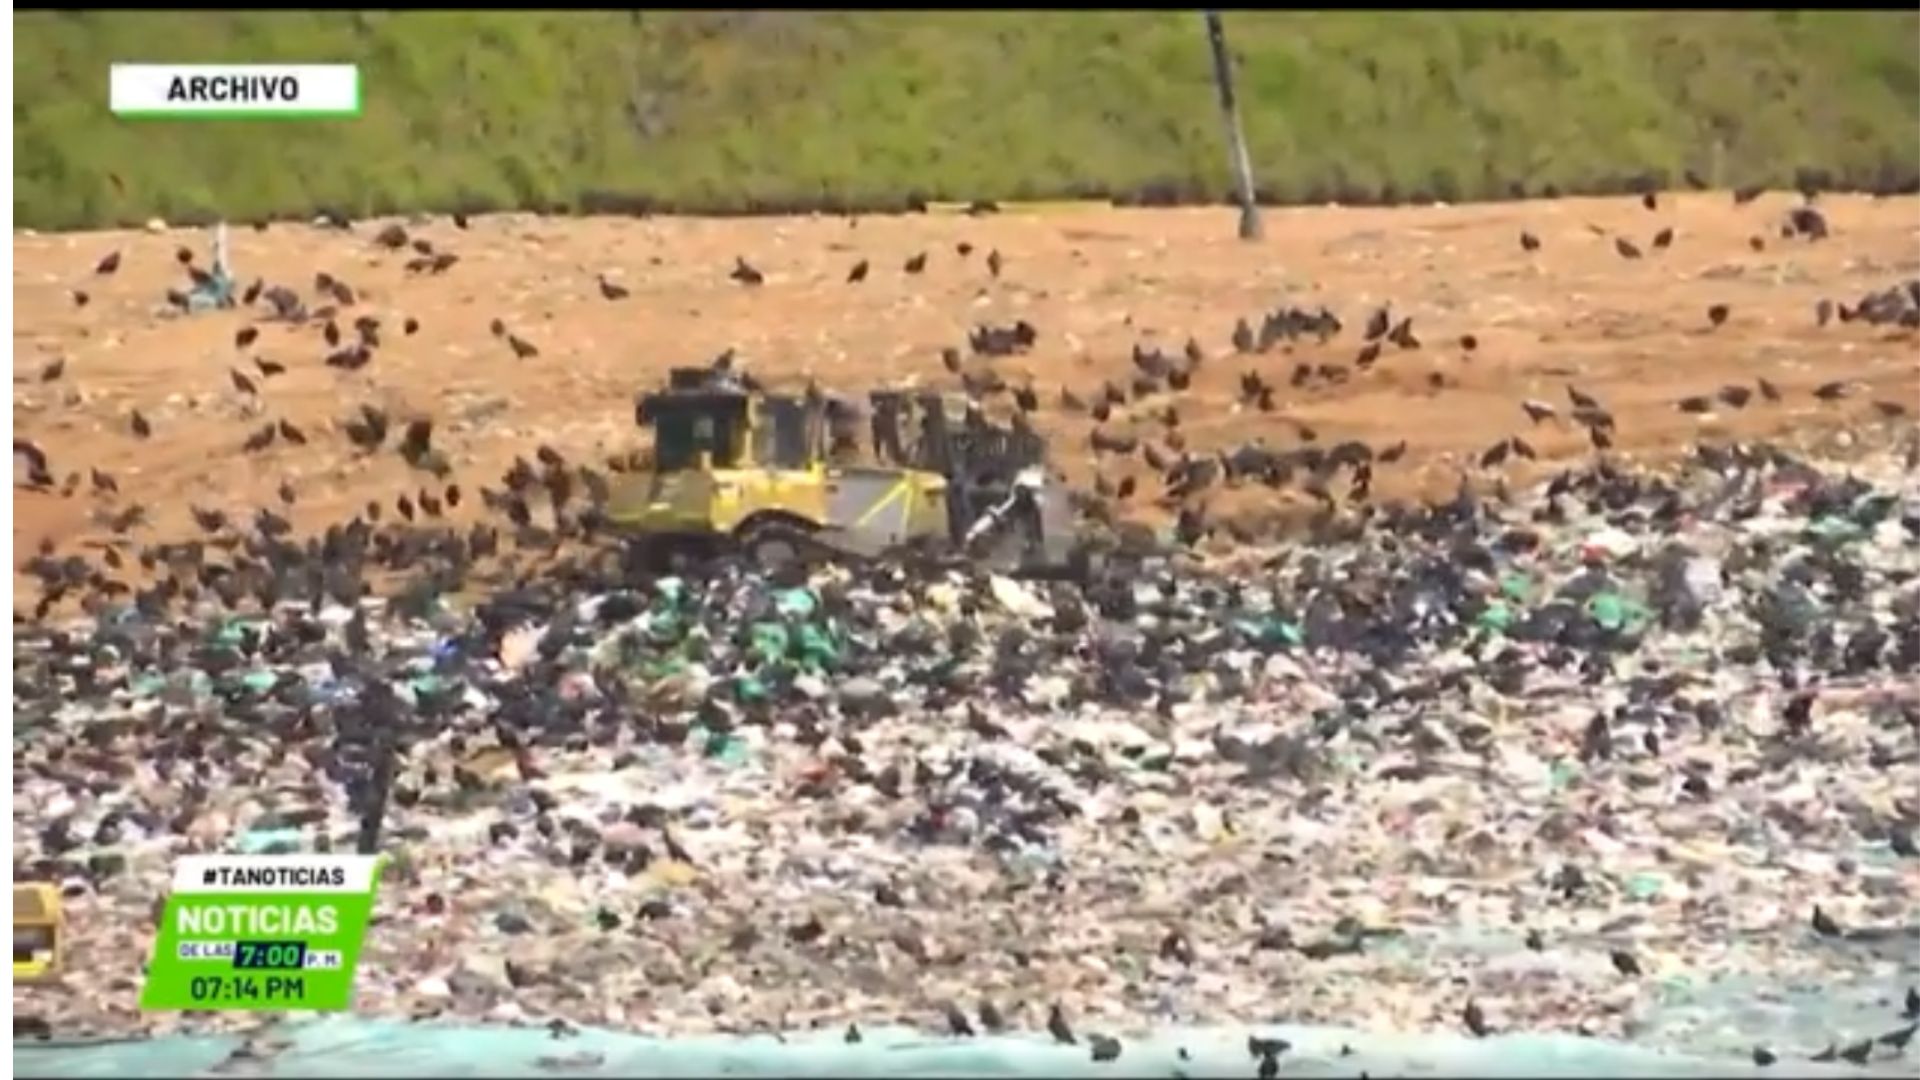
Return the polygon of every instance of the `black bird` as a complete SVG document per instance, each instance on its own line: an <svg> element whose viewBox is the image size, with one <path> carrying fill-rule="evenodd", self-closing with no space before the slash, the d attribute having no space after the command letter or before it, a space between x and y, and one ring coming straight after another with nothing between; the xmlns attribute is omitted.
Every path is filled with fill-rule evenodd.
<svg viewBox="0 0 1920 1080"><path fill-rule="evenodd" d="M230 379L235 389L242 393L250 395L257 395L258 387L246 376L238 371L230 370Z"/></svg>
<svg viewBox="0 0 1920 1080"><path fill-rule="evenodd" d="M1713 304L1707 310L1708 320L1713 327L1717 328L1725 323L1730 313L1730 307L1725 304Z"/></svg>
<svg viewBox="0 0 1920 1080"><path fill-rule="evenodd" d="M869 268L869 260L862 259L852 267L846 279L846 283L860 283L867 279Z"/></svg>
<svg viewBox="0 0 1920 1080"><path fill-rule="evenodd" d="M1875 1041L1897 1052L1903 1052L1913 1039L1917 1031L1920 1031L1920 1023L1911 1023L1903 1027L1878 1037Z"/></svg>
<svg viewBox="0 0 1920 1080"><path fill-rule="evenodd" d="M1116 1060L1122 1053L1122 1042L1114 1037L1097 1034L1090 1034L1089 1041L1091 1060L1095 1062L1110 1062Z"/></svg>
<svg viewBox="0 0 1920 1080"><path fill-rule="evenodd" d="M236 332L234 340L236 348L246 348L257 340L259 332L256 326L246 326Z"/></svg>
<svg viewBox="0 0 1920 1080"><path fill-rule="evenodd" d="M40 373L40 381L45 382L50 382L58 380L64 372L65 362L64 358L57 358L44 366Z"/></svg>
<svg viewBox="0 0 1920 1080"><path fill-rule="evenodd" d="M1375 311L1370 317L1365 330L1365 339L1370 341L1378 339L1386 335L1392 326L1389 308L1383 306Z"/></svg>
<svg viewBox="0 0 1920 1080"><path fill-rule="evenodd" d="M1550 404L1530 399L1522 402L1523 410L1532 422L1536 425L1545 420L1557 415L1556 411Z"/></svg>
<svg viewBox="0 0 1920 1080"><path fill-rule="evenodd" d="M1920 847L1916 847L1913 833L1909 830L1896 824L1889 829L1889 847L1897 855L1910 858L1920 857Z"/></svg>
<svg viewBox="0 0 1920 1080"><path fill-rule="evenodd" d="M1576 409L1591 410L1597 410L1601 408L1597 400L1590 396L1583 393L1573 386L1567 385L1567 393L1570 401Z"/></svg>
<svg viewBox="0 0 1920 1080"><path fill-rule="evenodd" d="M1528 252L1535 252L1541 249L1542 244L1538 237L1528 231L1522 231L1520 235L1520 243L1523 249Z"/></svg>
<svg viewBox="0 0 1920 1080"><path fill-rule="evenodd" d="M113 275L121 265L121 254L117 250L101 259L95 268L95 273L102 276Z"/></svg>
<svg viewBox="0 0 1920 1080"><path fill-rule="evenodd" d="M1812 927L1816 933L1826 937L1843 937L1844 931L1834 919L1820 907L1816 905L1813 910L1810 921Z"/></svg>
<svg viewBox="0 0 1920 1080"><path fill-rule="evenodd" d="M627 288L609 280L602 274L598 279L598 287L600 294L605 300L614 301L625 299L630 296L630 292Z"/></svg>
<svg viewBox="0 0 1920 1080"><path fill-rule="evenodd" d="M1462 1016L1463 1023L1469 1032L1476 1037L1485 1037L1491 1030L1486 1021L1484 1014L1476 1002L1470 1000L1463 1009Z"/></svg>
<svg viewBox="0 0 1920 1080"><path fill-rule="evenodd" d="M1658 207L1658 202L1656 194L1652 192L1647 192L1642 195L1642 204L1648 211L1655 211Z"/></svg>
<svg viewBox="0 0 1920 1080"><path fill-rule="evenodd" d="M1524 940L1525 946L1531 951L1539 952L1544 950L1545 945L1544 938L1537 929L1529 929Z"/></svg>
<svg viewBox="0 0 1920 1080"><path fill-rule="evenodd" d="M281 438L294 445L307 445L307 438L302 430L287 420L281 418L276 427Z"/></svg>
<svg viewBox="0 0 1920 1080"><path fill-rule="evenodd" d="M352 347L341 349L327 355L324 360L326 366L348 371L356 371L364 367L371 361L372 351L363 344L357 344Z"/></svg>
<svg viewBox="0 0 1920 1080"><path fill-rule="evenodd" d="M1765 1067L1776 1063L1778 1059L1776 1054L1764 1047L1755 1047L1752 1052L1752 1059L1756 1065Z"/></svg>
<svg viewBox="0 0 1920 1080"><path fill-rule="evenodd" d="M1639 259L1643 256L1639 248L1630 241L1623 237L1616 237L1615 242L1616 251L1624 259Z"/></svg>
<svg viewBox="0 0 1920 1080"><path fill-rule="evenodd" d="M1388 340L1403 350L1411 350L1420 348L1420 342L1413 334L1411 330L1412 317L1408 316L1395 325L1388 335Z"/></svg>
<svg viewBox="0 0 1920 1080"><path fill-rule="evenodd" d="M1055 1003L1050 1006L1047 1024L1048 1031L1055 1041L1062 1044L1074 1044L1076 1039L1061 1004Z"/></svg>
<svg viewBox="0 0 1920 1080"><path fill-rule="evenodd" d="M1782 397L1777 387L1763 377L1756 378L1756 384L1763 398L1769 402L1779 402Z"/></svg>
<svg viewBox="0 0 1920 1080"><path fill-rule="evenodd" d="M909 274L918 274L924 271L927 260L927 254L922 252L908 259L904 265L905 272Z"/></svg>
<svg viewBox="0 0 1920 1080"><path fill-rule="evenodd" d="M1720 389L1716 395L1720 401L1736 409L1744 408L1751 399L1752 393L1747 387L1739 385L1728 385Z"/></svg>
<svg viewBox="0 0 1920 1080"><path fill-rule="evenodd" d="M1920 989L1909 987L1906 992L1904 999L1903 1016L1909 1019L1920 1019Z"/></svg>
<svg viewBox="0 0 1920 1080"><path fill-rule="evenodd" d="M1002 257L998 251L995 249L990 251L986 261L991 275L997 279L1000 275L1004 264Z"/></svg>
<svg viewBox="0 0 1920 1080"><path fill-rule="evenodd" d="M363 450L372 450L377 448L384 440L388 431L389 421L385 413L370 406L362 405L360 419L347 421L344 428L351 442Z"/></svg>
<svg viewBox="0 0 1920 1080"><path fill-rule="evenodd" d="M750 264L743 258L736 256L736 265L729 276L735 281L748 286L758 286L764 283L764 275Z"/></svg>
<svg viewBox="0 0 1920 1080"><path fill-rule="evenodd" d="M1827 1063L1837 1060L1838 1050L1837 1044L1830 1043L1828 1047L1811 1057L1810 1060L1817 1063Z"/></svg>
<svg viewBox="0 0 1920 1080"><path fill-rule="evenodd" d="M268 359L256 358L255 363L263 377L271 377L283 374L286 370L285 365Z"/></svg>
<svg viewBox="0 0 1920 1080"><path fill-rule="evenodd" d="M1231 338L1233 346L1238 353L1250 353L1254 351L1255 343L1253 331L1244 318L1237 320Z"/></svg>
<svg viewBox="0 0 1920 1080"><path fill-rule="evenodd" d="M1816 325L1823 328L1828 325L1834 314L1834 304L1830 299L1823 298L1815 305Z"/></svg>
<svg viewBox="0 0 1920 1080"><path fill-rule="evenodd" d="M1799 206L1789 211L1788 219L1790 235L1796 233L1810 240L1822 240L1828 238L1829 232L1825 218L1818 210L1810 206Z"/></svg>
<svg viewBox="0 0 1920 1080"><path fill-rule="evenodd" d="M1275 1057L1291 1049L1291 1044L1287 1040L1279 1038L1264 1038L1250 1034L1247 1039L1248 1055L1254 1059Z"/></svg>
<svg viewBox="0 0 1920 1080"><path fill-rule="evenodd" d="M1674 238L1674 232L1671 226L1658 231L1652 240L1652 247L1657 250L1664 250L1669 248Z"/></svg>
<svg viewBox="0 0 1920 1080"><path fill-rule="evenodd" d="M1702 395L1693 395L1681 399L1676 406L1681 413L1695 414L1705 414L1712 410L1711 400L1707 397Z"/></svg>
<svg viewBox="0 0 1920 1080"><path fill-rule="evenodd" d="M526 359L539 356L539 349L529 342L513 334L507 334L507 341L518 359Z"/></svg>
<svg viewBox="0 0 1920 1080"><path fill-rule="evenodd" d="M979 1009L980 1024L990 1033L996 1034L1004 1032L1007 1026L1004 1017L991 999L983 999Z"/></svg>
<svg viewBox="0 0 1920 1080"><path fill-rule="evenodd" d="M964 1012L954 1002L948 1002L945 1007L946 1019L950 1034L956 1037L971 1037L975 1035L975 1031Z"/></svg>
<svg viewBox="0 0 1920 1080"><path fill-rule="evenodd" d="M1636 957L1629 951L1622 949L1615 949L1610 952L1610 960L1617 971L1624 976L1635 977L1642 974L1642 969Z"/></svg>
<svg viewBox="0 0 1920 1080"><path fill-rule="evenodd" d="M1847 396L1850 392L1850 385L1844 381L1837 380L1817 386L1813 392L1816 398L1823 401L1836 401Z"/></svg>
<svg viewBox="0 0 1920 1080"><path fill-rule="evenodd" d="M403 333L408 336L414 335L420 329L420 324L416 318L412 317L407 317L403 323Z"/></svg>
<svg viewBox="0 0 1920 1080"><path fill-rule="evenodd" d="M1862 1040L1843 1049L1839 1053L1839 1057L1851 1063L1858 1065L1864 1065L1868 1060L1873 1050L1874 1040L1870 1038Z"/></svg>
<svg viewBox="0 0 1920 1080"><path fill-rule="evenodd" d="M130 423L132 433L137 437L143 439L150 437L152 430L149 420L136 408L131 414Z"/></svg>
<svg viewBox="0 0 1920 1080"><path fill-rule="evenodd" d="M431 440L434 422L429 418L420 418L409 422L405 430L402 441L398 449L399 454L410 463L417 463L431 451Z"/></svg>

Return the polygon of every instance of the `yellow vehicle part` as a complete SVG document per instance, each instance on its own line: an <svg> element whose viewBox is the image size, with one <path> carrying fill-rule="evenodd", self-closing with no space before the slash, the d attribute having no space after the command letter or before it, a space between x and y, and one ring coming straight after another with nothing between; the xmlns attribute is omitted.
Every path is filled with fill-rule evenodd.
<svg viewBox="0 0 1920 1080"><path fill-rule="evenodd" d="M59 973L65 927L59 891L47 883L17 883L14 887L14 977L17 984L44 979Z"/></svg>
<svg viewBox="0 0 1920 1080"><path fill-rule="evenodd" d="M608 516L616 524L648 533L698 534L726 534L757 513L778 512L822 527L828 523L827 477L823 468L796 470L693 470L638 476L614 499Z"/></svg>

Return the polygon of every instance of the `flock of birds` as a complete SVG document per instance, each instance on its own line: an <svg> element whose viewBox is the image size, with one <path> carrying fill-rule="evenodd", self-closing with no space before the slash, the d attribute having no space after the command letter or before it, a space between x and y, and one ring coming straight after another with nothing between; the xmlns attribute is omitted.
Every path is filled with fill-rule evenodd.
<svg viewBox="0 0 1920 1080"><path fill-rule="evenodd" d="M606 570L591 542L606 530L605 510L618 475L639 464L631 456L589 466L541 444L490 484L463 483L453 457L435 443L436 420L360 404L334 426L354 456L394 454L413 477L404 492L365 503L347 520L302 537L285 514L301 497L289 482L278 485L279 510L263 506L245 514L196 504L190 507L197 537L135 542L149 527L146 506L123 497L119 479L97 466L59 469L45 447L17 438L13 448L30 489L97 499L108 538L95 559L45 540L24 567L43 587L32 614L42 620L68 598L92 612L125 601L155 621L207 600L229 610L330 601L354 608L390 575L402 576L388 596L392 612L424 619L439 596L531 570L511 556L539 555L545 581L590 583ZM1175 513L1178 538L1194 544L1219 528L1242 542L1259 538L1235 520L1209 521L1204 496L1223 484L1296 489L1328 513L1356 505L1370 515L1374 469L1401 462L1409 444L1324 439L1310 424L1286 418L1283 395L1348 383L1400 355L1425 349L1412 316L1384 303L1360 318L1351 362L1296 359L1282 376L1268 357L1338 348L1349 327L1332 309L1285 306L1236 322L1229 332L1233 361L1211 354L1194 338L1172 353L1155 344L1135 344L1125 375L1043 394L1030 380L1009 380L996 362L1038 349L1042 331L1028 321L975 326L964 344L941 351L941 366L974 400L1006 409L1016 425L1031 425L1045 402L1083 425L1096 468L1081 506L1088 517L1114 523L1121 505L1142 497L1135 461L1159 481L1159 505ZM250 366L227 372L233 391L265 410L271 381L288 373L286 365L258 353L262 322L316 332L323 367L354 373L376 365L394 320L359 312L361 292L337 275L321 272L306 291L255 279L238 299L257 321L237 329L232 343ZM1514 422L1529 425L1478 452L1473 465L1483 473L1541 456L1522 431L1567 423L1582 429L1601 463L1588 473L1562 472L1549 484L1545 518L1563 512L1559 500L1634 482L1605 464L1616 429L1615 413L1592 391L1567 384L1564 402L1522 399ZM1262 440L1219 449L1191 446L1183 421L1203 371L1232 363L1239 407L1274 417L1295 444L1280 450ZM1845 302L1822 299L1811 314L1814 324L1851 323L1909 331L1920 327L1920 281L1910 281ZM457 269L459 256L392 223L370 240L381 250L407 253L408 275L443 275ZM1920 1020L1920 995L1909 989L1896 1030L1826 1050L1812 1060L1867 1062L1877 1046L1904 1052ZM1778 404L1786 394L1764 377L1674 402L1687 414ZM329 435L258 412L239 450L259 455L278 443L304 448ZM1095 1061L1114 1061L1123 1050L1116 1037L1077 1033L1057 1003L1046 1024L1056 1043L1086 1043ZM949 1033L961 1037L1008 1028L1000 1009L986 1001L972 1015L951 1002L945 1011ZM1809 204L1789 211L1781 235L1816 243L1830 235L1823 215ZM496 317L489 336L519 361L539 358L539 346ZM1286 1041L1252 1037L1247 1048L1262 1078L1277 1076ZM765 285L766 274L739 256L728 277L745 289ZM1477 1003L1468 1001L1458 1020L1475 1037L1495 1030ZM1835 379L1811 391L1817 401L1835 403L1855 392L1855 382ZM347 625L348 648L361 655L370 651L364 612ZM134 408L125 421L132 438L156 438L153 421ZM214 282L184 247L176 256L196 288ZM631 300L631 290L601 275L597 294L608 304ZM1610 962L1623 977L1642 973L1635 954L1616 948ZM1730 305L1714 304L1704 313L1708 333L1732 319ZM1824 937L1845 934L1829 915L1816 909L1811 926ZM1614 248L1623 259L1646 258L1639 243L1615 235ZM1875 401L1874 412L1891 420L1908 414L1901 401ZM1177 959L1192 949L1177 933L1162 943L1162 954ZM872 262L862 258L845 276L850 286L869 280ZM907 276L924 273L929 255L921 251L901 265ZM1675 232L1663 227L1647 245L1654 252L1672 247ZM99 262L95 275L108 278L122 266L117 251ZM58 359L38 372L45 385L67 377ZM984 260L994 278L1003 274L1007 259L996 249ZM461 523L471 487L483 517ZM421 331L417 318L396 322L403 338ZM1520 234L1523 252L1542 250L1538 236ZM1455 339L1466 354L1480 348L1473 334ZM175 289L167 301L186 311L187 293ZM1772 1050L1754 1050L1759 1065L1778 1060ZM731 351L713 365L732 366Z"/></svg>
<svg viewBox="0 0 1920 1080"><path fill-rule="evenodd" d="M97 563L45 540L24 568L44 586L34 612L40 618L71 594L88 607L129 598L150 613L212 593L224 601L359 596L358 582L367 572L433 565L432 588L459 589L477 562L500 552L503 526L519 551L558 555L562 540L590 540L603 530L613 480L542 445L531 462L518 457L496 487L479 487L480 504L496 519L459 528L444 520L466 497L448 456L433 444L434 419L418 416L399 424L380 407L362 405L334 426L357 455L377 454L399 428L396 451L422 480L390 501L369 500L359 514L314 536L296 540L286 516L264 506L246 518L194 507L201 538L145 544L134 557L154 580L139 588L121 579L130 536L150 523L145 505L122 499L119 480L101 468L57 470L49 451L29 439L13 443L26 488L73 497L84 484L103 505L96 517L110 535ZM1202 369L1221 362L1190 337L1178 353L1136 343L1127 377L1058 389L1056 408L1091 425L1086 438L1095 464L1090 490L1075 494L1082 515L1111 529L1120 523L1123 506L1141 494L1139 462L1160 484L1154 503L1173 516L1175 536L1188 545L1222 532L1242 543L1259 539L1259 529L1241 519L1210 520L1206 495L1216 485L1292 488L1321 507L1323 525L1343 503L1368 518L1375 468L1400 462L1408 443L1374 446L1354 438L1325 445L1312 424L1285 416L1280 395L1346 384L1394 355L1425 348L1411 317L1388 303L1366 314L1350 364L1296 358L1283 384L1267 357L1309 347L1323 357L1348 330L1329 308L1281 307L1230 328L1232 354L1246 362L1237 376L1239 407L1276 415L1276 432L1291 431L1295 445L1277 449L1264 437L1241 445L1203 449L1190 445L1182 424L1189 396ZM240 396L264 408L268 385L288 367L257 352L262 322L317 330L325 367L355 373L376 362L390 320L356 311L361 292L337 274L320 271L306 296L287 284L255 280L240 293L239 305L257 319L234 332L233 347L249 357L251 370L229 369L229 382ZM942 367L981 408L1003 402L1015 428L1030 429L1044 398L1031 380L1009 381L994 361L1028 354L1040 343L1040 329L1022 319L1007 326L977 325L965 347L942 350ZM1909 331L1920 327L1920 279L1844 301L1820 299L1811 317L1816 324L1857 323ZM1566 408L1530 398L1518 406L1530 426L1576 424L1601 455L1613 447L1615 414L1593 394L1568 384ZM441 275L457 267L460 256L394 223L370 237L376 248L407 255L408 275ZM1677 400L1675 408L1690 414L1779 404L1784 392L1765 377ZM304 448L318 436L285 418L262 420L239 444L243 454L260 454L278 443ZM1541 456L1525 435L1517 432L1482 449L1472 463L1484 474ZM1780 235L1815 243L1831 235L1825 217L1809 201L1787 212ZM538 345L494 317L488 332L520 361L540 357ZM1856 382L1836 378L1812 390L1819 402L1837 402L1855 392ZM767 276L741 256L728 276L744 288L761 286ZM126 414L127 432L141 441L156 436L154 421L136 407ZM175 255L196 288L215 280L184 246ZM630 299L631 290L601 275L597 292L610 304ZM1705 312L1708 333L1732 318L1730 305L1714 304ZM1907 403L1882 399L1871 406L1884 419L1906 416ZM118 250L97 262L95 276L111 277L122 265ZM56 358L38 373L42 384L63 379L66 362ZM868 280L872 263L863 257L845 276L851 286ZM903 262L906 276L924 273L929 255L923 250ZM1670 225L1652 236L1653 251L1671 248L1676 234ZM1614 236L1621 258L1644 258L1638 243ZM608 460L608 473L624 471L642 463L633 455ZM995 249L985 256L989 273L1000 277L1007 260ZM284 481L276 489L282 511L300 496ZM1543 249L1540 237L1522 231L1519 246L1529 254ZM419 320L407 315L397 327L405 338L420 332ZM1467 355L1480 347L1474 334L1462 334L1455 343ZM170 288L167 302L185 310L187 293ZM1426 377L1437 391L1448 379L1436 370ZM325 225L349 231L352 223L330 218ZM975 251L964 241L956 249L963 259ZM89 293L76 289L74 303L89 303ZM731 349L714 366L732 365Z"/></svg>

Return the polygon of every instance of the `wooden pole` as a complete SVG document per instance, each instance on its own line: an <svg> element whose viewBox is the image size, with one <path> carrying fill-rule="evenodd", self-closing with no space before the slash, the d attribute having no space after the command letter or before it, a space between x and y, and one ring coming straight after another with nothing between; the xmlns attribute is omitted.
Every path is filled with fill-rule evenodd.
<svg viewBox="0 0 1920 1080"><path fill-rule="evenodd" d="M1256 240L1261 238L1263 231L1256 203L1250 159L1243 133L1232 82L1231 63L1225 42L1221 18L1217 11L1207 10L1204 15L1210 41L1216 83L1221 106L1225 119L1241 212L1239 234L1242 240Z"/></svg>

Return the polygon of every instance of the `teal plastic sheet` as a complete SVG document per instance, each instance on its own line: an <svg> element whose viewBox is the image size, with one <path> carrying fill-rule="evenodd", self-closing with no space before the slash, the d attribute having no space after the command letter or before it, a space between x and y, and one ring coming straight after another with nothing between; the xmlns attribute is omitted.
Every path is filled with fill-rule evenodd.
<svg viewBox="0 0 1920 1080"><path fill-rule="evenodd" d="M239 1039L208 1037L66 1046L15 1042L14 1065L18 1076L105 1077L218 1075L289 1077L683 1076L1102 1077L1254 1077L1259 1063L1247 1053L1248 1035L1284 1039L1293 1045L1278 1059L1281 1077L1712 1077L1772 1075L1817 1076L1909 1075L1910 1064L1888 1059L1863 1067L1814 1065L1802 1059L1764 1069L1744 1060L1670 1053L1575 1036L1518 1034L1477 1039L1446 1034L1386 1035L1347 1029L1280 1025L1258 1028L1192 1028L1124 1043L1116 1061L1095 1062L1086 1044L1058 1045L1043 1035L961 1039L895 1029L864 1030L859 1044L849 1044L842 1030L774 1035L662 1038L584 1029L556 1036L543 1028L477 1028L330 1016L282 1028L288 1046L272 1054L230 1060Z"/></svg>

